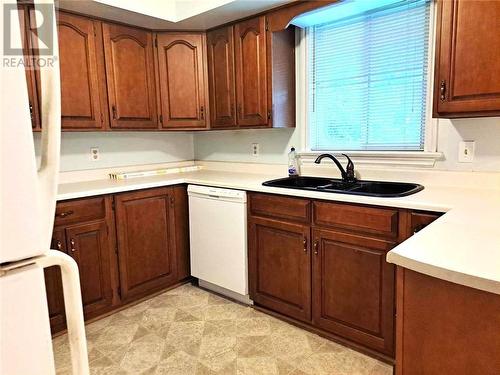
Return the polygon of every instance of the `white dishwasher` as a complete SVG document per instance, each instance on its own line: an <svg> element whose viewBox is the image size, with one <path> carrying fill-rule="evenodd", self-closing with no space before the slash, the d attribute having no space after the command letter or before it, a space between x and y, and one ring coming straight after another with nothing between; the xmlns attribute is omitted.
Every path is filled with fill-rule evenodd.
<svg viewBox="0 0 500 375"><path fill-rule="evenodd" d="M194 185L188 185L189 206L190 243L191 275L199 279L199 285L244 303L251 303L248 294L247 247L247 208L246 191L235 190Z"/></svg>

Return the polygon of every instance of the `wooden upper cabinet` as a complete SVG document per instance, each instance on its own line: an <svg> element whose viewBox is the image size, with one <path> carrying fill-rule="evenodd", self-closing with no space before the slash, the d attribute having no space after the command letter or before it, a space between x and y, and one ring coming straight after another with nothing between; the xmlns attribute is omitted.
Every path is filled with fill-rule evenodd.
<svg viewBox="0 0 500 375"><path fill-rule="evenodd" d="M157 33L159 75L161 99L162 123L163 128L205 128L207 124L207 114L208 110L206 102L206 65L204 36L200 33L193 34Z"/></svg>
<svg viewBox="0 0 500 375"><path fill-rule="evenodd" d="M438 4L438 12L436 66L434 90L434 115L445 117L467 117L500 115L500 35L498 31L500 24L500 1L445 0L441 0Z"/></svg>
<svg viewBox="0 0 500 375"><path fill-rule="evenodd" d="M211 31L207 33L207 47L208 63L209 85L209 96L211 116L211 128L229 128L237 126L235 107L236 106L234 60L234 43L233 26L229 26L223 28Z"/></svg>
<svg viewBox="0 0 500 375"><path fill-rule="evenodd" d="M102 40L101 23L87 18L60 12L58 18L59 53L61 74L61 106L62 128L67 129L103 129L108 124L107 103L104 69L104 62Z"/></svg>
<svg viewBox="0 0 500 375"><path fill-rule="evenodd" d="M109 106L111 128L118 129L158 129L158 122L156 106L156 93L154 75L153 50L152 34L146 30L105 23L102 26L103 32L107 85L108 90Z"/></svg>
<svg viewBox="0 0 500 375"><path fill-rule="evenodd" d="M175 218L173 214L174 202L171 188L158 188L115 195L116 209L116 227L117 231L120 283L122 300L126 302L145 295L152 291L171 285L177 280L176 258L174 252L175 240L173 231Z"/></svg>
<svg viewBox="0 0 500 375"><path fill-rule="evenodd" d="M237 111L237 118L239 126L268 126L267 74L266 51L266 37L265 16L260 17L237 23L234 28L235 40L236 85Z"/></svg>

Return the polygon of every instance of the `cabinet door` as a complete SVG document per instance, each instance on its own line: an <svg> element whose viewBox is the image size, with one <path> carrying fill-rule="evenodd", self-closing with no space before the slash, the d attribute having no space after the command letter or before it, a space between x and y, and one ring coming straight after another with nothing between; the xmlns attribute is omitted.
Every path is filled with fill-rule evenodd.
<svg viewBox="0 0 500 375"><path fill-rule="evenodd" d="M156 110L156 94L154 76L152 34L145 30L111 24L102 24L105 55L106 75L108 91L110 119L111 127L118 129L158 129L158 120Z"/></svg>
<svg viewBox="0 0 500 375"><path fill-rule="evenodd" d="M310 238L310 228L307 226L279 221L256 218L252 218L249 223L249 278L251 298L258 304L286 315L304 321L311 321L311 271Z"/></svg>
<svg viewBox="0 0 500 375"><path fill-rule="evenodd" d="M265 17L260 17L241 22L235 25L235 50L236 72L237 108L237 119L239 126L266 126L268 122L267 93L267 78Z"/></svg>
<svg viewBox="0 0 500 375"><path fill-rule="evenodd" d="M74 258L78 265L79 269L83 305L86 319L99 315L109 309L112 304L112 295L113 295L111 283L112 276L110 264L110 249L108 243L106 221L98 221L89 223L73 225L66 228L66 236L68 253Z"/></svg>
<svg viewBox="0 0 500 375"><path fill-rule="evenodd" d="M116 207L116 221L121 292L122 299L125 301L141 297L152 291L171 285L176 282L176 258L174 254L174 239L172 231L173 211L173 201L170 188L160 188L115 195Z"/></svg>
<svg viewBox="0 0 500 375"><path fill-rule="evenodd" d="M36 82L36 74L30 61L30 58L33 57L33 51L31 47L32 41L28 36L28 31L31 32L31 28L28 28L29 22L29 15L28 8L22 5L18 5L19 18L22 42L23 46L23 52L25 59L25 66L29 103L29 108L33 130L38 131L40 130L39 103L38 98L38 94Z"/></svg>
<svg viewBox="0 0 500 375"><path fill-rule="evenodd" d="M365 346L389 355L393 355L394 337L394 267L385 261L386 254L395 244L385 240L372 238L332 231L313 229L313 324L325 330L337 335L359 343Z"/></svg>
<svg viewBox="0 0 500 375"><path fill-rule="evenodd" d="M163 119L162 123L164 128L206 128L206 105L205 100L206 96L205 71L204 42L202 34L159 33L157 37L158 43L158 59L162 115Z"/></svg>
<svg viewBox="0 0 500 375"><path fill-rule="evenodd" d="M101 23L90 19L60 12L58 18L59 57L61 73L61 112L63 129L103 129L107 123L108 118L104 70L104 62L102 40Z"/></svg>
<svg viewBox="0 0 500 375"><path fill-rule="evenodd" d="M434 112L441 115L453 117L500 115L500 33L491 31L499 29L500 9L500 2L496 1L441 0L439 4L437 51L436 71L435 75Z"/></svg>
<svg viewBox="0 0 500 375"><path fill-rule="evenodd" d="M211 128L228 128L236 126L235 102L234 45L233 27L230 26L211 31L207 33L207 46L210 102L211 118Z"/></svg>
<svg viewBox="0 0 500 375"><path fill-rule="evenodd" d="M55 266L44 269L45 282L51 330L53 334L62 330L65 329L66 323L65 314L64 301L60 268ZM51 247L52 249L66 252L64 229L54 229Z"/></svg>

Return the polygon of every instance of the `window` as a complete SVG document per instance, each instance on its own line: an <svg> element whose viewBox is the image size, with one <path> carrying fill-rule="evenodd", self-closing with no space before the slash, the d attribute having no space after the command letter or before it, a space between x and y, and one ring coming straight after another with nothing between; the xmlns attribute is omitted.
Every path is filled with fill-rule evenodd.
<svg viewBox="0 0 500 375"><path fill-rule="evenodd" d="M307 28L308 119L309 146L312 151L336 150L385 151L424 151L427 98L430 15L430 0L375 0L370 4L385 4L375 9L359 11L350 1L336 5L336 20ZM358 3L370 3L358 0Z"/></svg>

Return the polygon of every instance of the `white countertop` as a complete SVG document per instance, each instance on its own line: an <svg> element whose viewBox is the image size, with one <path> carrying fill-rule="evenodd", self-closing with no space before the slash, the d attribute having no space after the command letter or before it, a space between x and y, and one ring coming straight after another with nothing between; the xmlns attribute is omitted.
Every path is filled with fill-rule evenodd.
<svg viewBox="0 0 500 375"><path fill-rule="evenodd" d="M262 186L262 182L284 176L209 170L203 169L198 171L123 180L112 180L108 179L60 184L57 200L63 200L185 183L204 185L328 200L393 207L414 209L447 213L430 225L393 249L386 257L389 262L438 278L494 293L500 295L500 190L426 186L424 190L411 196L396 198L382 198L278 188Z"/></svg>

